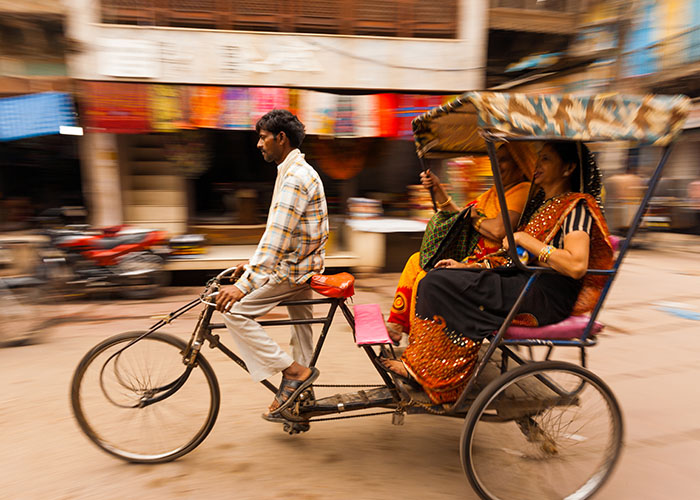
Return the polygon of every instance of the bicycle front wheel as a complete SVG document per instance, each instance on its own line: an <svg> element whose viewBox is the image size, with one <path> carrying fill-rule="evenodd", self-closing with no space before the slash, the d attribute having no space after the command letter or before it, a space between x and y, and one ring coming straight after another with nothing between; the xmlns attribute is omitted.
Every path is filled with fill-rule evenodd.
<svg viewBox="0 0 700 500"><path fill-rule="evenodd" d="M178 338L157 331L129 345L145 332L128 332L107 339L96 346L84 356L75 372L72 383L71 400L74 413L81 428L96 445L108 453L127 461L139 463L158 463L170 461L185 455L201 443L212 429L218 415L220 396L218 381L209 363L199 353L196 364L187 375L182 354L187 344Z"/></svg>
<svg viewBox="0 0 700 500"><path fill-rule="evenodd" d="M460 444L462 464L472 486L482 498L490 500L561 499L568 498L587 499L599 489L608 477L618 457L622 445L623 427L620 409L611 391L598 376L577 365L555 361L546 361L526 364L505 373L485 387L476 399L467 414Z"/></svg>

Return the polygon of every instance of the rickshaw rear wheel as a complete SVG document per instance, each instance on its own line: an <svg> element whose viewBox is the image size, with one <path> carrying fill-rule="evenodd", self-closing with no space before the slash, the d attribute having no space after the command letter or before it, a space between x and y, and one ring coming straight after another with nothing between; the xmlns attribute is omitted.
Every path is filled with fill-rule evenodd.
<svg viewBox="0 0 700 500"><path fill-rule="evenodd" d="M482 499L493 500L590 498L607 480L619 456L623 438L623 424L620 408L611 390L600 378L581 366L559 361L545 361L525 364L501 375L482 390L467 412L460 443L461 463L470 483Z"/></svg>
<svg viewBox="0 0 700 500"><path fill-rule="evenodd" d="M74 374L71 391L72 408L79 425L91 441L107 453L129 462L140 463L160 463L174 460L190 452L204 440L213 427L219 411L220 393L218 382L211 366L200 352L194 365L185 380L181 379L187 368L183 361L183 353L188 345L179 338L159 332L155 332L129 345L133 341L139 338L144 332L136 331L113 336L98 344L83 357ZM185 382L178 387L177 381ZM142 404L149 401L153 404Z"/></svg>

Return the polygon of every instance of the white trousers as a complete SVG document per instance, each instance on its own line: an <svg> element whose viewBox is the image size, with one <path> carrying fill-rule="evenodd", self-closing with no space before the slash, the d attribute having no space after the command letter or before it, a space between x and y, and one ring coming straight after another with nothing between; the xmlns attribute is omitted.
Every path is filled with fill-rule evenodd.
<svg viewBox="0 0 700 500"><path fill-rule="evenodd" d="M295 361L304 366L308 366L313 356L313 330L310 324L292 326L291 336L292 358L287 354L265 331L255 319L267 313L284 300L311 299L312 291L308 284L297 285L292 283L283 283L268 283L255 290L233 305L229 313L223 315L226 326L233 336L238 348L238 354L245 363L253 380L257 382L264 380L287 368ZM287 306L290 319L312 318L313 313L313 305Z"/></svg>

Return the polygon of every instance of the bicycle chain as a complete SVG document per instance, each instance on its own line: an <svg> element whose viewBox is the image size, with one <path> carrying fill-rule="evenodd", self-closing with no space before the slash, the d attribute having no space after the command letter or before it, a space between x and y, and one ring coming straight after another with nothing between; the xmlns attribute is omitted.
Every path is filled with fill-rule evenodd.
<svg viewBox="0 0 700 500"><path fill-rule="evenodd" d="M383 412L379 412L371 413L360 415L348 415L335 417L331 417L311 419L306 422L308 423L337 420L344 419L349 419L366 417L382 415L393 414L396 412L394 411L387 411Z"/></svg>

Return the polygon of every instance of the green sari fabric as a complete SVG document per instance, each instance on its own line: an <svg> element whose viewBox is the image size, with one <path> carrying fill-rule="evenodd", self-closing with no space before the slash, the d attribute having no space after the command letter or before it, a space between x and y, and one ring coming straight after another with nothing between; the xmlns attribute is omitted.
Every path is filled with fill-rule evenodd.
<svg viewBox="0 0 700 500"><path fill-rule="evenodd" d="M430 220L425 231L420 250L420 265L422 269L427 271L432 268L437 261L443 259L453 259L457 261L461 261L471 254L479 241L480 235L477 231L473 230L471 224L464 224L464 216L469 216L467 212L473 208L469 206L462 212L437 211Z"/></svg>

